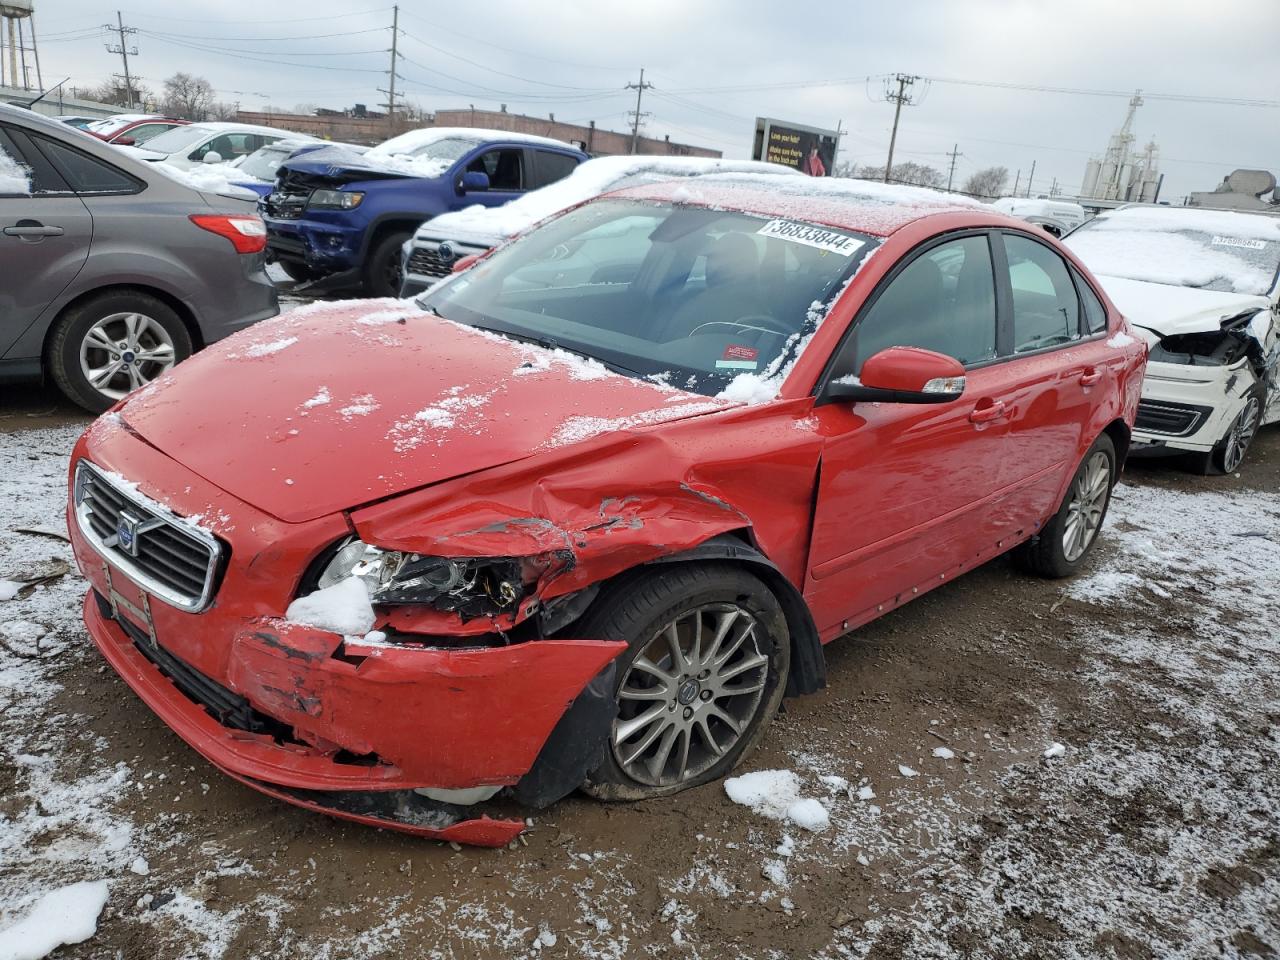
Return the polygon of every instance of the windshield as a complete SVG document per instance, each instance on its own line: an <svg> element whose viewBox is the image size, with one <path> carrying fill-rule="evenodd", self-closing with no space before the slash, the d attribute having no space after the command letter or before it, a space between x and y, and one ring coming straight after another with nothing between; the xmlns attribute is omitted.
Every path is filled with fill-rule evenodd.
<svg viewBox="0 0 1280 960"><path fill-rule="evenodd" d="M1132 209L1101 215L1079 227L1063 241L1097 274L1170 285L1241 294L1266 295L1275 284L1280 264L1280 218L1223 211L1175 209Z"/></svg>
<svg viewBox="0 0 1280 960"><path fill-rule="evenodd" d="M657 203L608 200L587 204L527 234L474 269L432 288L418 299L419 305L449 319L594 357L620 371L707 395L716 395L740 374L772 375L790 361L823 316L849 276L877 242L871 237L803 223L741 213Z"/></svg>
<svg viewBox="0 0 1280 960"><path fill-rule="evenodd" d="M182 152L192 147L210 135L210 131L206 128L195 125L188 125L175 127L147 141L145 149L169 155Z"/></svg>
<svg viewBox="0 0 1280 960"><path fill-rule="evenodd" d="M258 179L266 181L274 181L279 167L289 156L299 148L296 143L283 147L276 145L265 147L242 159L238 165L239 169Z"/></svg>
<svg viewBox="0 0 1280 960"><path fill-rule="evenodd" d="M456 160L478 145L481 141L475 138L450 136L441 138L434 138L428 135L431 131L411 131L381 143L371 150L370 154L376 156L386 156L405 155L417 158L431 159L451 162Z"/></svg>

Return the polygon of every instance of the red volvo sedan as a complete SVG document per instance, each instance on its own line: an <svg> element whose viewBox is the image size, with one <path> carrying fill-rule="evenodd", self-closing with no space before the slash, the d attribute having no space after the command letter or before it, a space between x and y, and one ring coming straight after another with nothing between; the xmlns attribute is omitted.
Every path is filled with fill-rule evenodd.
<svg viewBox="0 0 1280 960"><path fill-rule="evenodd" d="M1095 544L1135 416L1147 353L1072 253L1033 227L941 194L861 182L726 176L623 190L557 216L411 301L338 302L294 311L216 344L126 400L89 429L73 453L68 522L88 590L84 619L100 651L138 695L195 750L244 784L305 807L438 839L506 843L523 827L521 807L547 805L578 787L605 799L663 796L723 776L759 742L781 699L823 687L823 644L1011 549L1038 575L1070 576Z"/></svg>

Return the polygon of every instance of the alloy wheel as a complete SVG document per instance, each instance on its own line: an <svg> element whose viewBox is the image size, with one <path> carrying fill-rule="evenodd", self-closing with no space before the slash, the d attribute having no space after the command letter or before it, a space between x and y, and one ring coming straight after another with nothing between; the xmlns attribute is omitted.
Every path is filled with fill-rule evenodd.
<svg viewBox="0 0 1280 960"><path fill-rule="evenodd" d="M635 781L652 786L674 785L700 775L727 754L747 731L763 697L769 670L769 658L762 650L762 627L748 611L733 604L711 603L681 614L657 632L636 656L623 677L618 691L619 713L613 725L612 750L619 767Z"/></svg>
<svg viewBox="0 0 1280 960"><path fill-rule="evenodd" d="M1256 432L1259 418L1260 404L1258 396L1250 396L1229 430L1222 456L1222 465L1225 473L1232 473L1240 466Z"/></svg>
<svg viewBox="0 0 1280 960"><path fill-rule="evenodd" d="M177 358L171 335L157 320L142 313L126 312L108 315L97 322L87 331L80 345L80 359L81 371L91 386L102 395L117 400L172 368Z"/></svg>
<svg viewBox="0 0 1280 960"><path fill-rule="evenodd" d="M1081 557L1095 538L1100 527L1110 489L1110 460L1104 452L1098 451L1092 454L1073 482L1063 533L1063 552L1067 561L1073 562Z"/></svg>

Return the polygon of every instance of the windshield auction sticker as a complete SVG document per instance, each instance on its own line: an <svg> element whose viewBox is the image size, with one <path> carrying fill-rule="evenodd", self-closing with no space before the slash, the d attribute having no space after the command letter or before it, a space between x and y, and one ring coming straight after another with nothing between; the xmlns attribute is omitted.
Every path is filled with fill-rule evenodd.
<svg viewBox="0 0 1280 960"><path fill-rule="evenodd" d="M807 224L781 219L774 219L765 224L757 233L762 236L772 237L797 243L845 256L851 256L863 246L865 242L842 233Z"/></svg>
<svg viewBox="0 0 1280 960"><path fill-rule="evenodd" d="M1266 242L1258 239L1248 239L1218 236L1213 236L1211 241L1212 245L1236 247L1257 250L1262 250L1266 248Z"/></svg>

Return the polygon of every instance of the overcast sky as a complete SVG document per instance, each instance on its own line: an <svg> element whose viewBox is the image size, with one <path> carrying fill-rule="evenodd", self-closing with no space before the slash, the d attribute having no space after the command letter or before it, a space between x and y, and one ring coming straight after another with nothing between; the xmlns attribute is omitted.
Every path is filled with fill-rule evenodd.
<svg viewBox="0 0 1280 960"><path fill-rule="evenodd" d="M1078 189L1087 157L1101 152L1127 110L1126 98L972 86L943 79L1224 98L1280 99L1280 0L920 0L783 3L771 0L556 0L487 0L483 4L416 2L401 7L401 90L425 109L507 104L510 110L624 129L635 94L622 89L644 67L655 88L645 94L646 133L748 156L756 116L772 116L820 127L844 126L841 160L883 165L893 113L875 76L903 72L939 79L916 85L918 104L903 109L896 159L928 163L946 171L951 145L959 143L958 183L979 167L1000 164L1026 177L1035 161L1034 191L1046 191L1054 179L1069 192ZM177 69L206 76L224 99L252 108L310 103L335 108L384 100L392 7L370 0L270 4L248 0L122 0L125 24L139 28L132 68L154 90ZM1137 143L1158 142L1165 179L1162 200L1213 187L1235 166L1256 166L1280 172L1280 109L1150 98L1136 116ZM115 15L114 9L90 0L35 0L44 81L92 85L120 69L120 59L103 49L110 37L91 31Z"/></svg>

